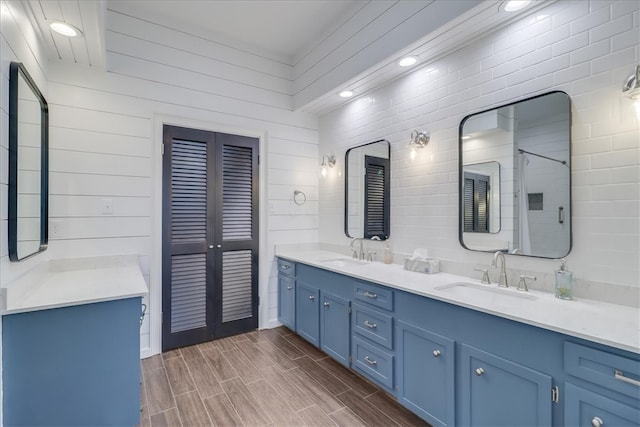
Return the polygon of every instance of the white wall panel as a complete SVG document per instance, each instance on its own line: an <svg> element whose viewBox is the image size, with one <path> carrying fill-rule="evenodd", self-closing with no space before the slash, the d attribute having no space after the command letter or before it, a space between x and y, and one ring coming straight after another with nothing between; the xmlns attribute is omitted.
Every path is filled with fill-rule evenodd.
<svg viewBox="0 0 640 427"><path fill-rule="evenodd" d="M392 144L391 237L396 252L410 253L417 247L428 247L431 255L444 260L460 262L472 267L490 265L492 255L463 250L458 241L458 125L465 115L552 90L565 90L572 99L572 151L573 249L567 258L577 280L640 287L639 276L640 237L638 219L640 192L640 117L632 102L621 95L620 83L640 61L640 3L633 1L559 1L419 70L321 117L320 153L333 152L340 158L348 147L381 138L388 138ZM343 183L320 179L320 234L322 242L348 244L341 227L344 208L342 199ZM535 258L509 257L509 267L526 272L549 274L558 267L557 262ZM431 143L412 160L407 145L410 133L415 129L431 131Z"/></svg>

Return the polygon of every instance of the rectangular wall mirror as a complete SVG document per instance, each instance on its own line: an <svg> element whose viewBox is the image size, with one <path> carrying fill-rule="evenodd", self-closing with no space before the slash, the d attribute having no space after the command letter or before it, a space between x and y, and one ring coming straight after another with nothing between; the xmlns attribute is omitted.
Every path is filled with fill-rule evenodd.
<svg viewBox="0 0 640 427"><path fill-rule="evenodd" d="M48 240L48 104L35 83L21 63L11 62L10 67L9 102L9 140L8 239L9 256L11 261L19 261L45 250Z"/></svg>
<svg viewBox="0 0 640 427"><path fill-rule="evenodd" d="M565 257L571 249L571 184L570 179L571 103L567 93L556 91L464 117L460 125L459 158L460 197L459 234L461 244L467 249L492 252L501 251L520 255L551 258Z"/></svg>
<svg viewBox="0 0 640 427"><path fill-rule="evenodd" d="M351 148L346 152L345 161L345 233L348 237L370 239L376 237L382 240L388 239L390 232L390 143L384 139Z"/></svg>

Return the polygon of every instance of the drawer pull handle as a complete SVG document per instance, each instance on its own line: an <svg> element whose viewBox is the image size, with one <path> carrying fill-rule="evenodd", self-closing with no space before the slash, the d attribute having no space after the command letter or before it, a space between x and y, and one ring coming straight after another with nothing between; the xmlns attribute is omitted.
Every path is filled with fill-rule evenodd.
<svg viewBox="0 0 640 427"><path fill-rule="evenodd" d="M373 366L377 365L377 361L375 360L370 359L368 356L365 356L364 359L369 365Z"/></svg>
<svg viewBox="0 0 640 427"><path fill-rule="evenodd" d="M600 427L604 425L604 423L602 419L596 416L592 419L591 424L594 427Z"/></svg>
<svg viewBox="0 0 640 427"><path fill-rule="evenodd" d="M441 351L437 349L433 351L433 356L437 358L438 357L441 355Z"/></svg>
<svg viewBox="0 0 640 427"><path fill-rule="evenodd" d="M287 290L289 290L289 291L293 289L293 286L287 286Z"/></svg>
<svg viewBox="0 0 640 427"><path fill-rule="evenodd" d="M315 296L311 295L307 298L312 301L316 300L315 299Z"/></svg>
<svg viewBox="0 0 640 427"><path fill-rule="evenodd" d="M482 376L484 373L485 372L483 368L478 368L475 370L475 374L478 376Z"/></svg>
<svg viewBox="0 0 640 427"><path fill-rule="evenodd" d="M376 299L378 297L376 293L368 292L370 291L367 291L363 292L363 294L364 296L369 298Z"/></svg>
<svg viewBox="0 0 640 427"><path fill-rule="evenodd" d="M628 383L632 384L636 386L640 387L640 381L629 378L624 376L623 372L619 371L620 370L615 370L614 375L615 379Z"/></svg>
<svg viewBox="0 0 640 427"><path fill-rule="evenodd" d="M325 307L329 307L330 305L330 303L326 301L323 303L324 308Z"/></svg>
<svg viewBox="0 0 640 427"><path fill-rule="evenodd" d="M281 268L287 270L291 268L291 266L289 265L281 265Z"/></svg>
<svg viewBox="0 0 640 427"><path fill-rule="evenodd" d="M364 323L365 326L371 329L375 329L377 328L377 324L369 322L368 320L365 320Z"/></svg>

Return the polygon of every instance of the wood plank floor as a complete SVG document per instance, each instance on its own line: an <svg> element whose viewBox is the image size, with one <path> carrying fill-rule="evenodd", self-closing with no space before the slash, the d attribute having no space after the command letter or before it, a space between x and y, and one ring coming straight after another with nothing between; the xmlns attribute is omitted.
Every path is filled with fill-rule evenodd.
<svg viewBox="0 0 640 427"><path fill-rule="evenodd" d="M337 363L285 327L253 332L167 352L142 360L141 413L141 426L148 427L172 426L194 427L202 426L429 426L425 422L401 406L391 397L367 381Z"/></svg>

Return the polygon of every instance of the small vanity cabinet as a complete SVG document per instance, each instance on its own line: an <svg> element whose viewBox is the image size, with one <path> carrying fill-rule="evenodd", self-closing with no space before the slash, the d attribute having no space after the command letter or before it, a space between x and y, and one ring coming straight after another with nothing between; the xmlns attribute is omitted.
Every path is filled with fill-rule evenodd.
<svg viewBox="0 0 640 427"><path fill-rule="evenodd" d="M289 271L296 271L295 287L296 306L286 310L295 312L295 331L341 363L352 368L397 398L400 403L432 425L593 426L640 425L640 354L607 346L469 308L300 263L294 263L285 271L280 270L280 279L286 279ZM280 294L292 292L285 286L279 286Z"/></svg>
<svg viewBox="0 0 640 427"><path fill-rule="evenodd" d="M3 379L3 423L8 426L39 426L138 425L140 416L140 336L139 329L141 298L137 297L118 300L6 315L2 317Z"/></svg>

